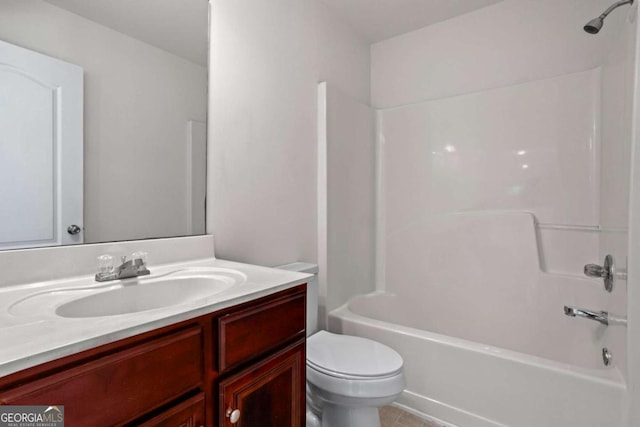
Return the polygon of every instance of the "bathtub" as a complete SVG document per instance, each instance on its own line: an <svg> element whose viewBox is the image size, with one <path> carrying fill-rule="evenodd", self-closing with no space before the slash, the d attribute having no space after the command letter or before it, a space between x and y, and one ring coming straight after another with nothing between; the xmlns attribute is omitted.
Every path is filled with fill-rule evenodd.
<svg viewBox="0 0 640 427"><path fill-rule="evenodd" d="M527 350L527 341L518 347L513 337L493 336L490 345L447 332L457 328L455 310L439 304L424 306L422 300L384 292L377 292L352 298L349 302L329 314L329 329L334 332L372 338L395 349L403 356L407 385L397 403L408 410L451 426L466 427L621 427L623 422L623 400L625 385L619 370L591 363L589 359L572 359L570 354L563 360L561 348L536 353ZM415 319L426 318L414 313L427 310L436 312L436 318L422 324Z"/></svg>

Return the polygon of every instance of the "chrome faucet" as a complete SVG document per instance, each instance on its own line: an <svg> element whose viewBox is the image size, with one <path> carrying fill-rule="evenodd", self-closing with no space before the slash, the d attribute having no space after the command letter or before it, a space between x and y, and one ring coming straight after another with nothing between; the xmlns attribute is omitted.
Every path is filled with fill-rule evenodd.
<svg viewBox="0 0 640 427"><path fill-rule="evenodd" d="M609 326L609 313L606 311L592 311L578 308L574 307L564 306L564 311L565 315L572 317L582 317L587 319L594 320L604 325Z"/></svg>
<svg viewBox="0 0 640 427"><path fill-rule="evenodd" d="M138 252L133 254L131 260L127 260L127 256L122 256L120 265L116 267L113 266L113 258L108 255L104 255L98 258L99 262L99 270L95 277L95 281L102 282L124 279L147 275L151 274L146 265L147 254L143 252Z"/></svg>

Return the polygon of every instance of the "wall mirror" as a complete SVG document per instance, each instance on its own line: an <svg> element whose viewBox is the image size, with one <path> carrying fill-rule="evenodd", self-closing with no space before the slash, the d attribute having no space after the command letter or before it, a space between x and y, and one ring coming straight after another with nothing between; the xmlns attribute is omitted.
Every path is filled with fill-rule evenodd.
<svg viewBox="0 0 640 427"><path fill-rule="evenodd" d="M205 216L208 0L0 0L0 250L205 234Z"/></svg>

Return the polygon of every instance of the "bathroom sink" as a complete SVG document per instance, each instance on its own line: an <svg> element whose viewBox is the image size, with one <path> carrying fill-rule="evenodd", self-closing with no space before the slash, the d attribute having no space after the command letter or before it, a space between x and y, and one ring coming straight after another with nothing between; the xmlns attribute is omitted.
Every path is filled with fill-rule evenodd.
<svg viewBox="0 0 640 427"><path fill-rule="evenodd" d="M70 318L81 318L120 315L140 312L172 306L204 299L225 291L243 282L245 278L244 274L231 270L226 271L206 272L184 272L155 279L151 278L138 283L126 284L118 288L76 299L59 306L55 311L58 316Z"/></svg>
<svg viewBox="0 0 640 427"><path fill-rule="evenodd" d="M114 281L98 286L94 285L69 288L63 287L33 294L13 304L8 308L11 314L19 316L31 316L49 308L58 316L68 318L86 318L129 314L174 306L206 299L246 282L246 275L236 270L220 268L198 268L180 270L155 277L149 276L142 278Z"/></svg>

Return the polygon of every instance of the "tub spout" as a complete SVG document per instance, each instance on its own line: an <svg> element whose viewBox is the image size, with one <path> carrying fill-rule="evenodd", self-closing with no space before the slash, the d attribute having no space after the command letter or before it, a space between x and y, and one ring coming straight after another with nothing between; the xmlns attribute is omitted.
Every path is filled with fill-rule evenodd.
<svg viewBox="0 0 640 427"><path fill-rule="evenodd" d="M609 316L608 312L604 311L592 311L578 308L574 307L564 306L564 311L565 315L572 317L582 317L587 319L594 320L604 325L609 326Z"/></svg>

